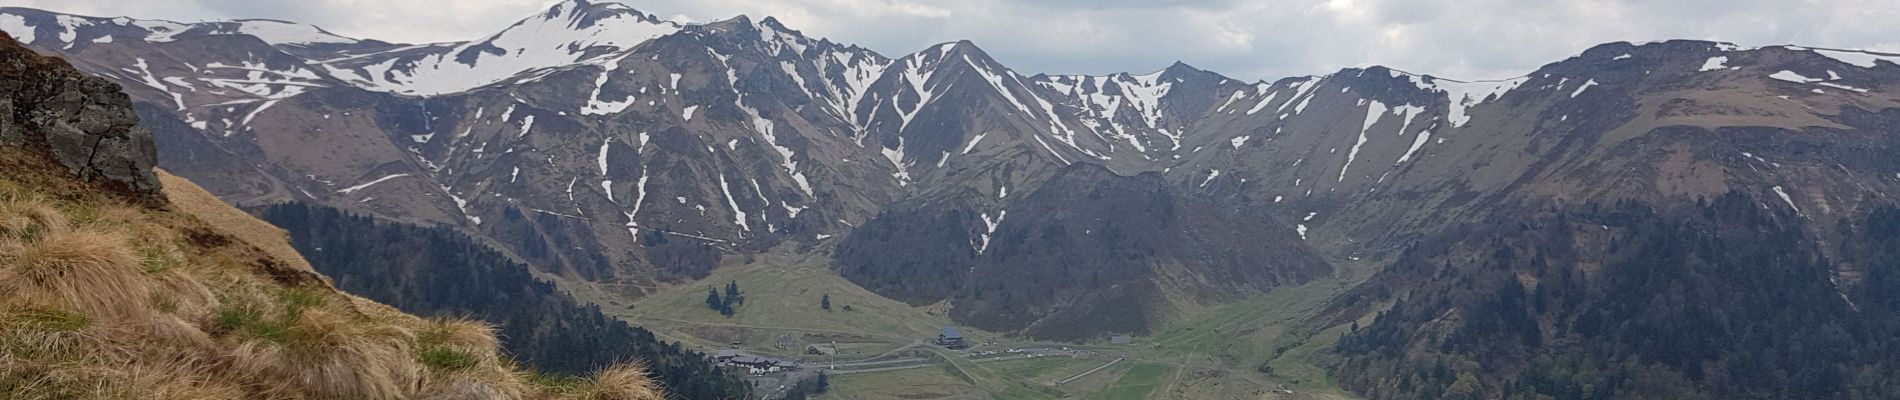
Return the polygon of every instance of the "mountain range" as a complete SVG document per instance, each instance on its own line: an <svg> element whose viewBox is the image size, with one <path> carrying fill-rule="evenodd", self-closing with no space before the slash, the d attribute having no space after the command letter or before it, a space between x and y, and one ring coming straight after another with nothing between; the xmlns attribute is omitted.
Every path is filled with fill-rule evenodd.
<svg viewBox="0 0 1900 400"><path fill-rule="evenodd" d="M1508 80L1460 81L1377 66L1251 83L1177 63L1155 72L1083 76L1018 73L969 42L946 43L896 56L800 33L772 17L680 25L620 4L569 0L473 41L411 45L345 37L308 25L262 19L191 23L77 16L23 8L0 8L0 31L123 86L158 139L158 164L235 204L307 201L399 221L456 227L554 277L609 285L628 297L705 277L723 258L781 249L828 253L836 273L881 295L916 305L948 304L953 320L982 329L1048 339L1081 340L1113 333L1149 334L1178 309L1228 302L1327 277L1356 264L1459 263L1495 256L1485 248L1453 245L1471 227L1548 218L1598 206L1638 203L1667 218L1702 212L1671 206L1726 201L1761 209L1820 258L1805 287L1860 305L1888 266L1854 251L1862 221L1900 189L1894 128L1900 121L1900 55L1796 46L1751 47L1689 40L1603 44ZM1448 265L1439 273L1386 269L1369 280L1363 296L1339 300L1330 323L1342 323L1433 287L1433 276L1476 276ZM1389 320L1419 325L1462 303L1446 298L1424 317ZM1533 292L1539 275L1526 272L1517 283ZM1547 321L1537 335L1560 332Z"/></svg>

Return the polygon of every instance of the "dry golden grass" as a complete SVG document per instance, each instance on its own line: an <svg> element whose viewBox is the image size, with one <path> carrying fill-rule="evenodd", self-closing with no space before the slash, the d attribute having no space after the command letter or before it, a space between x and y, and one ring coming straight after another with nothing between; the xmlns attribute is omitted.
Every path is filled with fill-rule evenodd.
<svg viewBox="0 0 1900 400"><path fill-rule="evenodd" d="M120 235L96 231L52 230L37 238L1 240L0 242L0 295L14 302L74 308L89 315L118 318L128 318L150 314L151 296L138 267L139 262Z"/></svg>
<svg viewBox="0 0 1900 400"><path fill-rule="evenodd" d="M428 321L418 336L423 363L430 372L424 392L441 393L441 398L500 399L522 398L532 391L525 373L514 368L494 350L500 346L494 327L484 322L461 319L438 319Z"/></svg>
<svg viewBox="0 0 1900 400"><path fill-rule="evenodd" d="M202 282L183 271L172 269L153 270L148 268L147 272L149 284L153 297L154 306L163 312L186 316L205 315L222 304L216 294Z"/></svg>
<svg viewBox="0 0 1900 400"><path fill-rule="evenodd" d="M305 271L315 271L308 262L299 255L289 241L289 236L286 231L228 205L186 179L174 176L162 170L157 172L171 207L217 227L237 238L259 248L293 268Z"/></svg>
<svg viewBox="0 0 1900 400"><path fill-rule="evenodd" d="M406 397L418 388L421 368L412 352L413 337L398 329L365 329L326 312L311 310L304 312L285 328L280 337L258 337L243 341L232 354L233 365L242 370L255 371L268 383L267 391L274 393L300 393L319 398L390 399Z"/></svg>
<svg viewBox="0 0 1900 400"><path fill-rule="evenodd" d="M660 399L664 397L638 366L606 370L592 380L554 384L535 379L501 355L493 327L475 320L427 320L334 289L292 251L283 232L222 204L184 180L164 175L167 196L174 202L144 207L93 192L73 182L28 168L15 168L0 176L0 399ZM37 165L0 147L0 166Z"/></svg>
<svg viewBox="0 0 1900 400"><path fill-rule="evenodd" d="M64 229L71 225L64 214L41 202L31 201L15 198L2 198L0 202L0 235L11 237L30 238L42 235L49 230Z"/></svg>
<svg viewBox="0 0 1900 400"><path fill-rule="evenodd" d="M428 327L421 333L423 342L460 351L477 352L485 352L499 347L500 343L495 335L495 328L486 322L462 319L438 319L430 321Z"/></svg>
<svg viewBox="0 0 1900 400"><path fill-rule="evenodd" d="M79 313L56 309L11 306L0 310L0 349L0 363L22 359L43 360L58 362L81 362L115 357L110 347L102 346L112 337L123 334L115 325L104 323Z"/></svg>
<svg viewBox="0 0 1900 400"><path fill-rule="evenodd" d="M602 370L588 382L583 385L576 398L584 400L656 400L663 399L664 395L648 376L644 367L638 364L628 364Z"/></svg>

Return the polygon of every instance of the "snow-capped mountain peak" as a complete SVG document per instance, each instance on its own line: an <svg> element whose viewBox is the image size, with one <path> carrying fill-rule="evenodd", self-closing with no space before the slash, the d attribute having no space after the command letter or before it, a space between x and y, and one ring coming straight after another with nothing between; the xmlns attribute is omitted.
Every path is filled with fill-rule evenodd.
<svg viewBox="0 0 1900 400"><path fill-rule="evenodd" d="M217 33L250 35L274 45L351 44L362 40L342 36L315 26L276 20L260 19L249 19L230 22L217 22L204 24L218 29Z"/></svg>
<svg viewBox="0 0 1900 400"><path fill-rule="evenodd" d="M277 20L257 19L187 23L159 20L147 20L122 17L104 18L59 14L33 9L0 7L0 29L13 34L24 43L60 43L60 48L69 49L87 45L120 42L136 42L161 43L174 41L180 36L205 35L251 36L273 46L288 45L349 44L362 41L336 34L316 26Z"/></svg>
<svg viewBox="0 0 1900 400"><path fill-rule="evenodd" d="M525 73L574 64L603 62L624 55L634 47L656 38L679 31L680 24L663 20L618 3L594 3L583 0L570 0L553 5L545 11L524 19L497 33L478 41L404 47L377 54L355 56L323 62L331 73L366 89L403 94L428 96L460 92L494 83L519 79Z"/></svg>

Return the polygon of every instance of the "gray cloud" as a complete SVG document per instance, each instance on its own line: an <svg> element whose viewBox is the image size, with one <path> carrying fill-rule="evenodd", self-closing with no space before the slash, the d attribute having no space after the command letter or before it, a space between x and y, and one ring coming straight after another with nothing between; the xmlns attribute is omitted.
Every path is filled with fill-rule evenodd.
<svg viewBox="0 0 1900 400"><path fill-rule="evenodd" d="M939 42L970 39L1023 74L1149 72L1177 60L1242 79L1265 79L1330 72L1342 67L1378 65L1455 78L1480 79L1514 77L1604 42L1682 38L1730 41L1745 45L1797 44L1900 52L1900 2L1881 0L1292 0L1281 1L1193 0L621 0L634 7L664 17L682 17L704 22L738 15L773 16L808 34L863 46L897 56ZM80 14L185 20L247 18L272 18L316 24L344 35L404 42L465 40L481 37L548 6L550 0L321 0L285 1L227 0L0 0L0 5L19 5Z"/></svg>

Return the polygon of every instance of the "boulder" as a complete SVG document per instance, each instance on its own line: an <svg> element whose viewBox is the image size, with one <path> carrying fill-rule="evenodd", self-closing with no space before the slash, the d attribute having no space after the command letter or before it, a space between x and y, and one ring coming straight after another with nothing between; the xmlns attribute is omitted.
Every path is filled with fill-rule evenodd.
<svg viewBox="0 0 1900 400"><path fill-rule="evenodd" d="M156 143L151 133L140 127L130 99L115 83L79 72L59 58L42 56L24 47L11 37L0 32L0 144L23 147L46 153L81 179L100 182L141 202L158 201L160 184L154 170L157 159Z"/></svg>

